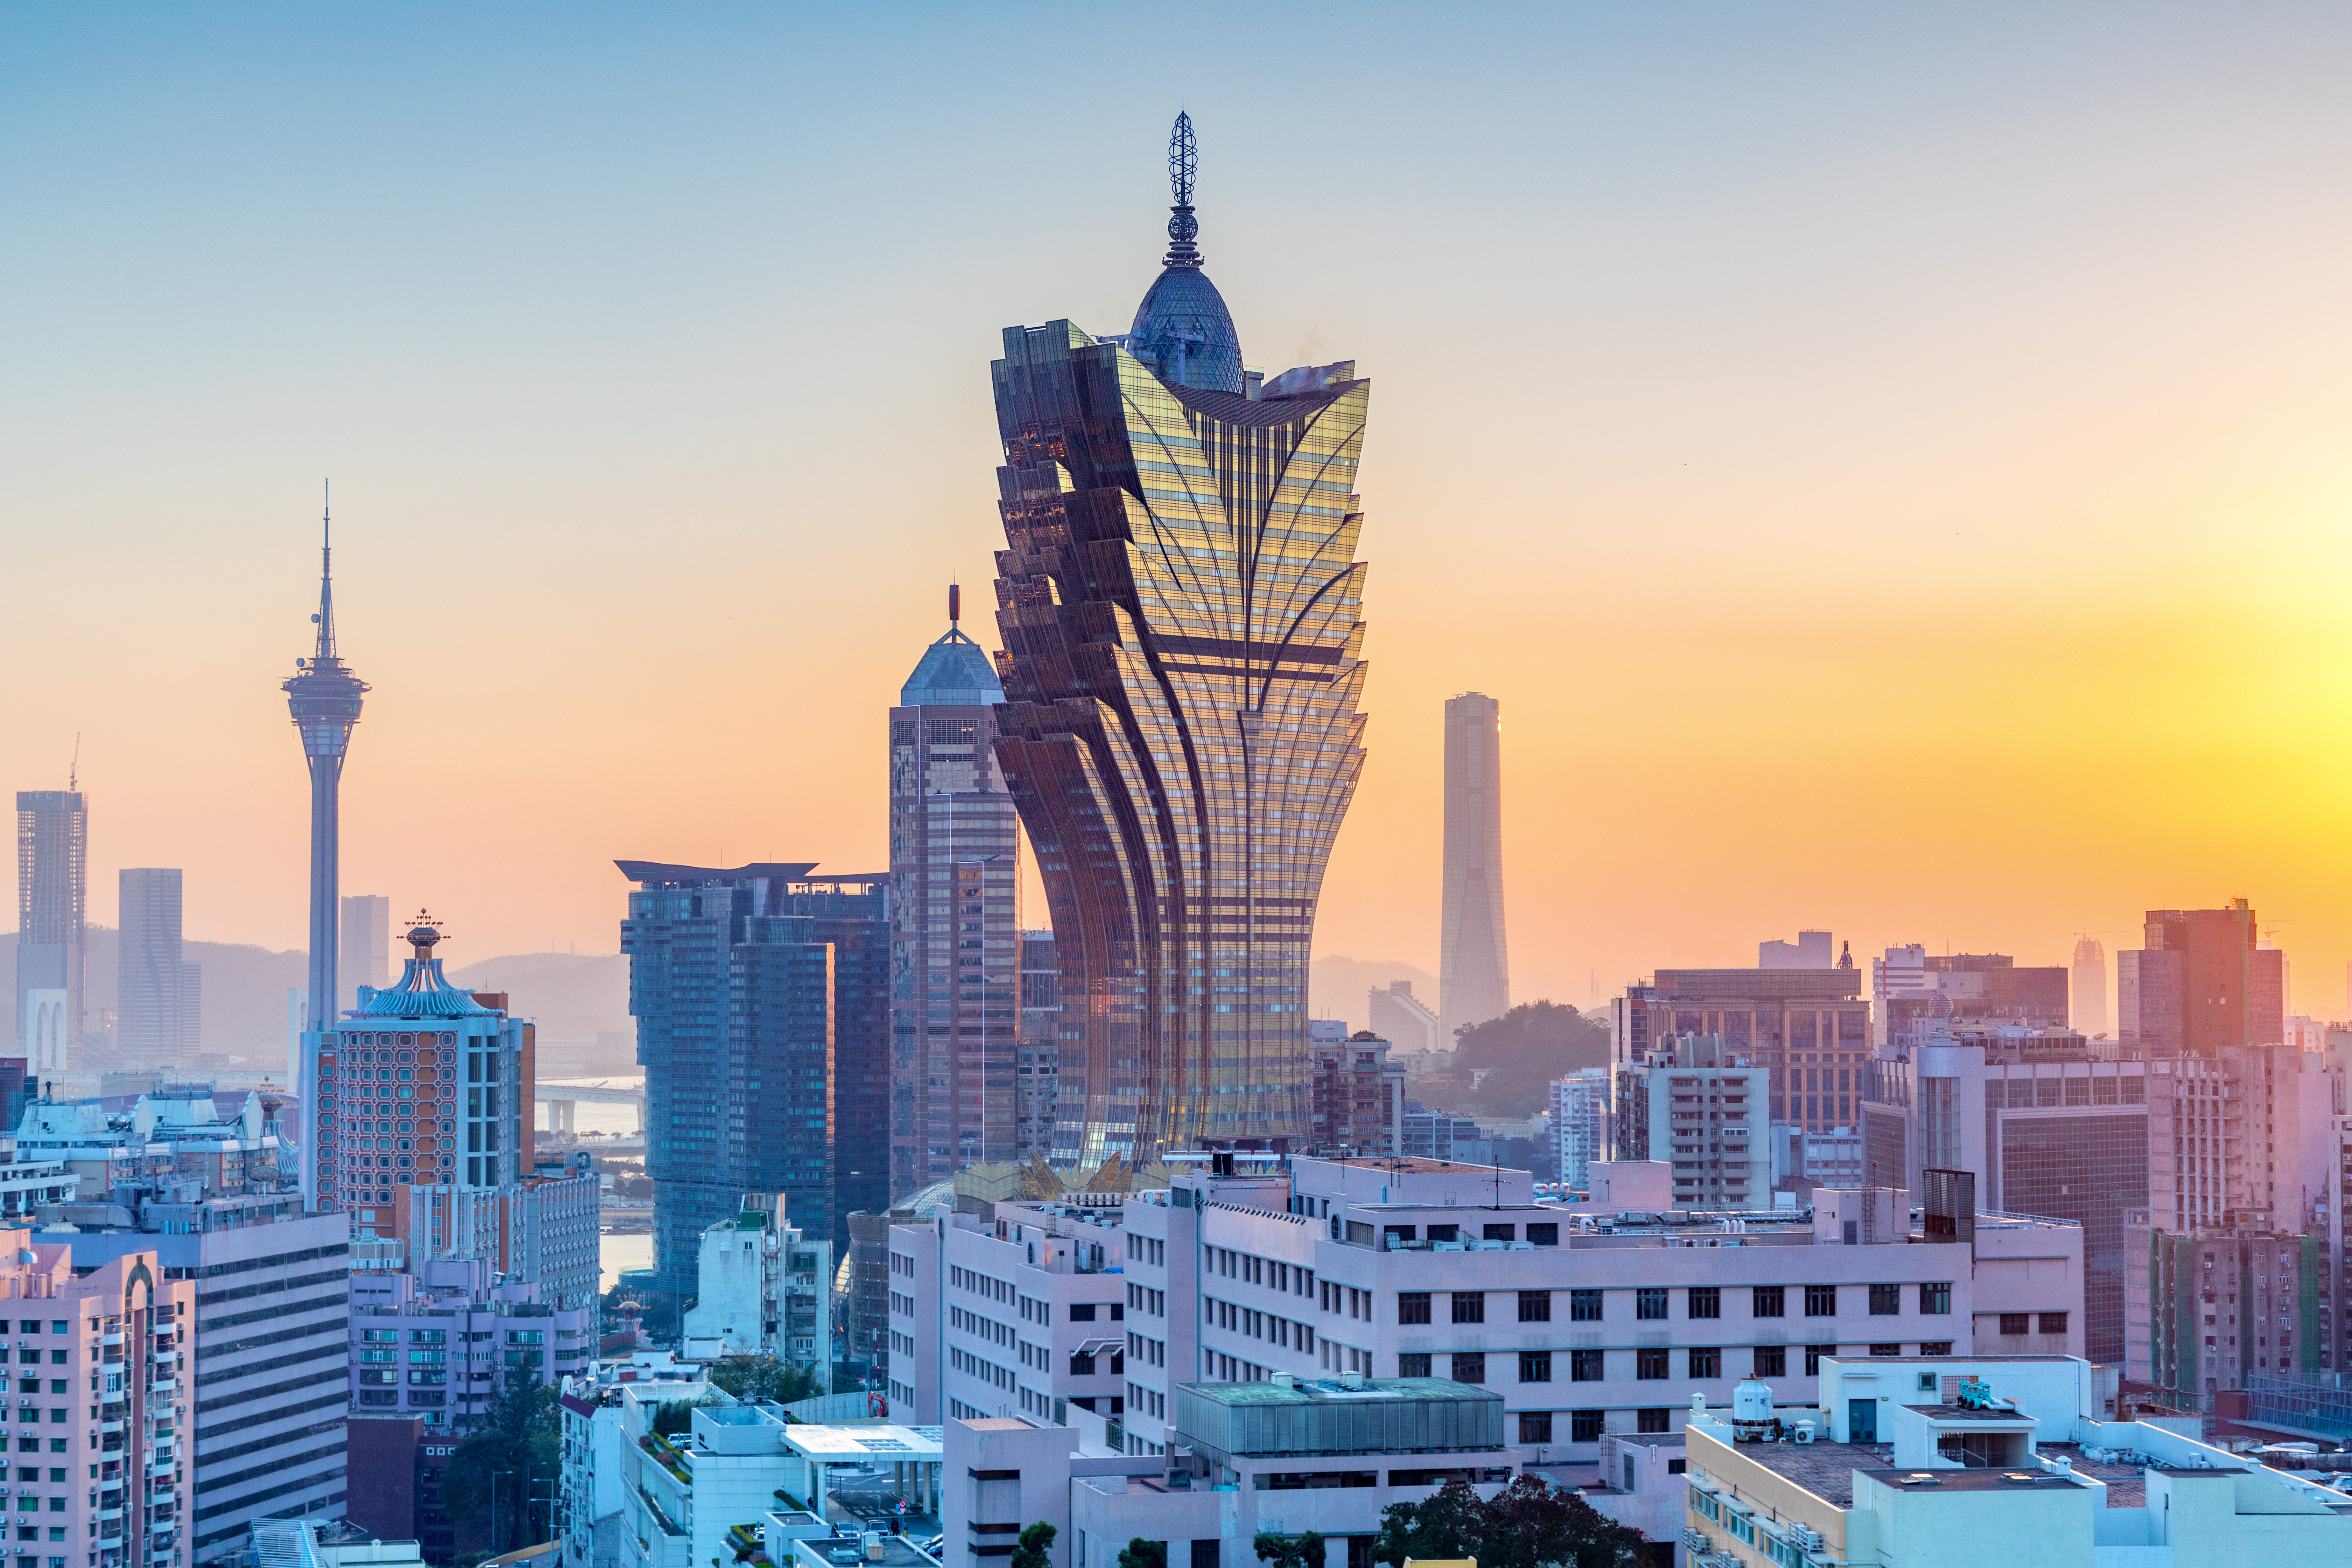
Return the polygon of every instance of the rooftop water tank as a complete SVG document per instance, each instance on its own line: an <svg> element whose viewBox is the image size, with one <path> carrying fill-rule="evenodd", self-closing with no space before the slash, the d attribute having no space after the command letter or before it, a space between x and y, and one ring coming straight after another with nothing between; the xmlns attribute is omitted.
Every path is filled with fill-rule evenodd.
<svg viewBox="0 0 2352 1568"><path fill-rule="evenodd" d="M1736 1384L1733 1393L1733 1427L1735 1442L1769 1442L1778 1434L1772 1391L1766 1382L1751 1377Z"/></svg>

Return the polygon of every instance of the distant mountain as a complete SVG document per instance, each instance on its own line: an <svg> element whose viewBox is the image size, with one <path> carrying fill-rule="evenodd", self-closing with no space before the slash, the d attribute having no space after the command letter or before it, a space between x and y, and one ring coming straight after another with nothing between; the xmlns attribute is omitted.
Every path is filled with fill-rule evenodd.
<svg viewBox="0 0 2352 1568"><path fill-rule="evenodd" d="M474 990L508 992L514 1014L538 1023L543 1052L554 1045L555 1066L595 1072L625 1071L634 1067L633 1024L627 1014L627 963L624 956L538 953L492 957L449 972L453 982ZM285 1060L287 991L307 984L307 952L300 951L274 952L257 946L189 941L183 944L184 958L202 965L202 1049L274 1068ZM88 927L87 1003L93 1025L117 1006L119 934L112 927ZM0 997L13 998L16 933L0 933ZM16 1021L10 1016L0 1035L13 1047ZM11 1002L0 999L0 1012L14 1013Z"/></svg>
<svg viewBox="0 0 2352 1568"><path fill-rule="evenodd" d="M1399 979L1412 982L1415 996L1434 1011L1437 1005L1437 977L1412 964L1397 961L1363 961L1344 955L1328 955L1313 960L1310 968L1310 1018L1346 1020L1351 1031L1366 1027L1369 1021L1368 994L1375 985L1383 987Z"/></svg>

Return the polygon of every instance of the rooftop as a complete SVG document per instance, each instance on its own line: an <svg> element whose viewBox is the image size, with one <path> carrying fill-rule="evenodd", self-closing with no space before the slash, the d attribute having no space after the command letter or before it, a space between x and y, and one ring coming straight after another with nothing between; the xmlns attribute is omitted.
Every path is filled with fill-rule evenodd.
<svg viewBox="0 0 2352 1568"><path fill-rule="evenodd" d="M1187 1384L1181 1386L1197 1396L1227 1406L1300 1405L1319 1401L1397 1400L1431 1402L1493 1399L1499 1397L1486 1388L1434 1377L1429 1378L1366 1379L1360 1384L1349 1384L1333 1378L1301 1381L1286 1386L1271 1381Z"/></svg>
<svg viewBox="0 0 2352 1568"><path fill-rule="evenodd" d="M1853 1507L1852 1475L1857 1470L1874 1471L1892 1466L1892 1446L1844 1444L1818 1440L1812 1444L1777 1443L1738 1444L1733 1451L1843 1510Z"/></svg>
<svg viewBox="0 0 2352 1568"><path fill-rule="evenodd" d="M2080 1486L2080 1482L2069 1475L2035 1466L2021 1468L1937 1468L1930 1469L1871 1468L1864 1471L1873 1479L1890 1487L1952 1491L2027 1490Z"/></svg>

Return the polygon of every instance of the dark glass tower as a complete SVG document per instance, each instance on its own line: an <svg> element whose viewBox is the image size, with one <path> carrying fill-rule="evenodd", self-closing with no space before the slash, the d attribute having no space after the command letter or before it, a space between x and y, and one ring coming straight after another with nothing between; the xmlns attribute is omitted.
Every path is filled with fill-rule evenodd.
<svg viewBox="0 0 2352 1568"><path fill-rule="evenodd" d="M1307 1132L1307 964L1322 870L1362 767L1360 504L1353 488L1370 388L1349 362L1293 370L1266 382L1244 366L1234 324L1194 247L1192 130L1180 116L1170 158L1176 195L1170 250L1127 336L1097 339L1066 321L1008 330L992 376L1005 458L998 479L1007 542L997 584L1003 688L997 753L1040 862L1060 967L1055 1161L1091 1163L1112 1154L1139 1159L1209 1142L1279 1143Z"/></svg>
<svg viewBox="0 0 2352 1568"><path fill-rule="evenodd" d="M344 666L336 650L331 591L331 514L322 517L322 569L320 608L312 618L317 628L313 657L296 661L299 673L283 683L293 721L303 745L312 786L307 1029L331 1029L336 995L339 908L340 777L352 729L358 720L368 686ZM298 1085L307 1130L317 1127L317 1085ZM317 1164L304 1160L302 1185L306 1205L316 1202ZM301 1058L307 1065L316 1053L305 1049Z"/></svg>

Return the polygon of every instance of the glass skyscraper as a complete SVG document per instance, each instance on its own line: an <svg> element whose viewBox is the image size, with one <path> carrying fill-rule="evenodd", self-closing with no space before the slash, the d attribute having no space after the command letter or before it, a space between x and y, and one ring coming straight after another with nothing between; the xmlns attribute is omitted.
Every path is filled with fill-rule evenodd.
<svg viewBox="0 0 2352 1568"><path fill-rule="evenodd" d="M1363 765L1360 506L1354 486L1370 388L1349 362L1291 370L1267 381L1244 365L1236 329L1194 246L1192 128L1180 118L1170 160L1177 194L1169 251L1127 334L1098 338L1065 321L1007 330L992 375L1005 458L998 478L1006 539L997 584L1003 689L997 755L1039 860L1060 964L1055 1162L1090 1164L1113 1154L1139 1160L1207 1142L1275 1144L1305 1138L1308 1127L1307 962L1325 863Z"/></svg>
<svg viewBox="0 0 2352 1568"><path fill-rule="evenodd" d="M950 629L926 648L889 715L891 933L891 1193L900 1197L971 1164L1016 1159L1014 1086L1018 1030L1018 821L994 752L994 706L1004 699L996 673L981 646L956 627L958 595L950 589Z"/></svg>

